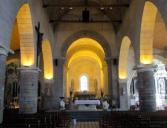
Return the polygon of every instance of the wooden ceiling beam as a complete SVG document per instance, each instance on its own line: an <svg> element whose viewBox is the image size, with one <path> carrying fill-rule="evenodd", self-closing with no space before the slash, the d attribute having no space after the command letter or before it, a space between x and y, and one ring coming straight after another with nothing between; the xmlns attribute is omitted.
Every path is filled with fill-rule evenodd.
<svg viewBox="0 0 167 128"><path fill-rule="evenodd" d="M115 23L113 22L117 23L121 23L123 21L121 20L103 20L105 21L101 20L92 20L91 22L91 20L88 22L84 22L81 20L56 20L52 19L48 21L51 23Z"/></svg>
<svg viewBox="0 0 167 128"><path fill-rule="evenodd" d="M116 8L123 7L128 8L129 6L129 4L118 4L104 5L69 5L63 4L65 5L61 4L43 4L43 7L46 8L103 8L101 7L106 8Z"/></svg>

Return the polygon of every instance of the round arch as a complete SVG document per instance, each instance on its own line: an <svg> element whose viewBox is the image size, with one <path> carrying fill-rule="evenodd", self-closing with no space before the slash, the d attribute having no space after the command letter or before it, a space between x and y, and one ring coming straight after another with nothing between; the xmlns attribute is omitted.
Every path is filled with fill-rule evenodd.
<svg viewBox="0 0 167 128"><path fill-rule="evenodd" d="M92 31L82 30L84 31L80 31L75 33L69 37L67 39L63 44L61 49L62 53L61 52L62 57L66 57L66 53L69 47L72 43L78 39L86 37L86 38L90 38L95 40L100 43L101 46L103 47L106 57L111 57L111 52L109 44L103 36L96 32Z"/></svg>
<svg viewBox="0 0 167 128"><path fill-rule="evenodd" d="M154 31L156 23L156 18L159 11L157 7L153 2L147 1L146 0L143 11L143 15L141 24L140 39L140 63L143 64L152 64L153 62L153 47L154 35Z"/></svg>
<svg viewBox="0 0 167 128"><path fill-rule="evenodd" d="M163 8L162 5L165 5L161 3L164 3L160 1L162 0L159 1L151 0L148 1L152 2L158 9L158 10L162 17L165 23L166 28L167 30L167 15L165 10L164 9L165 8L166 10L166 7L165 7ZM161 5L162 6L160 6L160 5Z"/></svg>
<svg viewBox="0 0 167 128"><path fill-rule="evenodd" d="M25 3L20 9L17 15L17 18L16 18L18 26L18 30L20 38L20 43L21 59L21 65L24 66L33 66L35 63L35 55L34 40L33 27L32 22L31 11L28 3Z"/></svg>
<svg viewBox="0 0 167 128"><path fill-rule="evenodd" d="M123 38L120 50L119 61L119 78L122 79L126 79L127 77L127 68L128 58L128 54L131 43L131 41L128 36L127 36L123 37Z"/></svg>
<svg viewBox="0 0 167 128"><path fill-rule="evenodd" d="M44 70L44 78L47 79L53 79L53 61L52 52L50 44L48 40L44 40L42 44L42 52L43 56Z"/></svg>

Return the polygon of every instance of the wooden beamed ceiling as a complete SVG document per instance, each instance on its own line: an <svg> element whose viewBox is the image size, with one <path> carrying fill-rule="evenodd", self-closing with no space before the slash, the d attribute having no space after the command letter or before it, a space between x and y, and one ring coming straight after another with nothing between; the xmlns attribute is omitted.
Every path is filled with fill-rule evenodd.
<svg viewBox="0 0 167 128"><path fill-rule="evenodd" d="M89 23L112 23L116 31L118 30L121 23L122 23L123 17L125 14L125 13L129 7L130 4L132 0L67 0L42 0L43 6L46 9L49 16L49 22L53 24L54 26L59 23L82 23L82 10L86 9L90 11L94 9L96 9L99 13L99 15L103 15L107 17L109 18L107 19L101 19L99 20L91 18L90 19ZM72 18L67 20L66 18L64 21L63 17L67 15L73 15L73 17ZM80 11L81 13L76 15L76 14L73 13L75 9L75 11ZM90 18L91 16L91 11L90 13Z"/></svg>

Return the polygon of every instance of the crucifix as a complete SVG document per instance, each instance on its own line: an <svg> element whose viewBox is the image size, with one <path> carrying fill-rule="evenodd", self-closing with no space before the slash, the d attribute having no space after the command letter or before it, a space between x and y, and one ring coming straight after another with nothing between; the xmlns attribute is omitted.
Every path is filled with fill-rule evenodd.
<svg viewBox="0 0 167 128"><path fill-rule="evenodd" d="M36 66L39 67L40 57L40 56L42 49L42 44L43 36L44 34L40 32L40 22L38 22L38 26L35 26L35 28L37 36L37 62Z"/></svg>

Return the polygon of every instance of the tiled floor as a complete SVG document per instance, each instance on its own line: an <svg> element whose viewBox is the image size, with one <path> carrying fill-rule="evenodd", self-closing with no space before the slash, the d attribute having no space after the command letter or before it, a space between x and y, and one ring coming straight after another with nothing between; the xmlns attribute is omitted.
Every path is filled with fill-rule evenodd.
<svg viewBox="0 0 167 128"><path fill-rule="evenodd" d="M97 122L76 122L78 123L74 126L73 124L71 127L72 128L99 128L99 123Z"/></svg>

